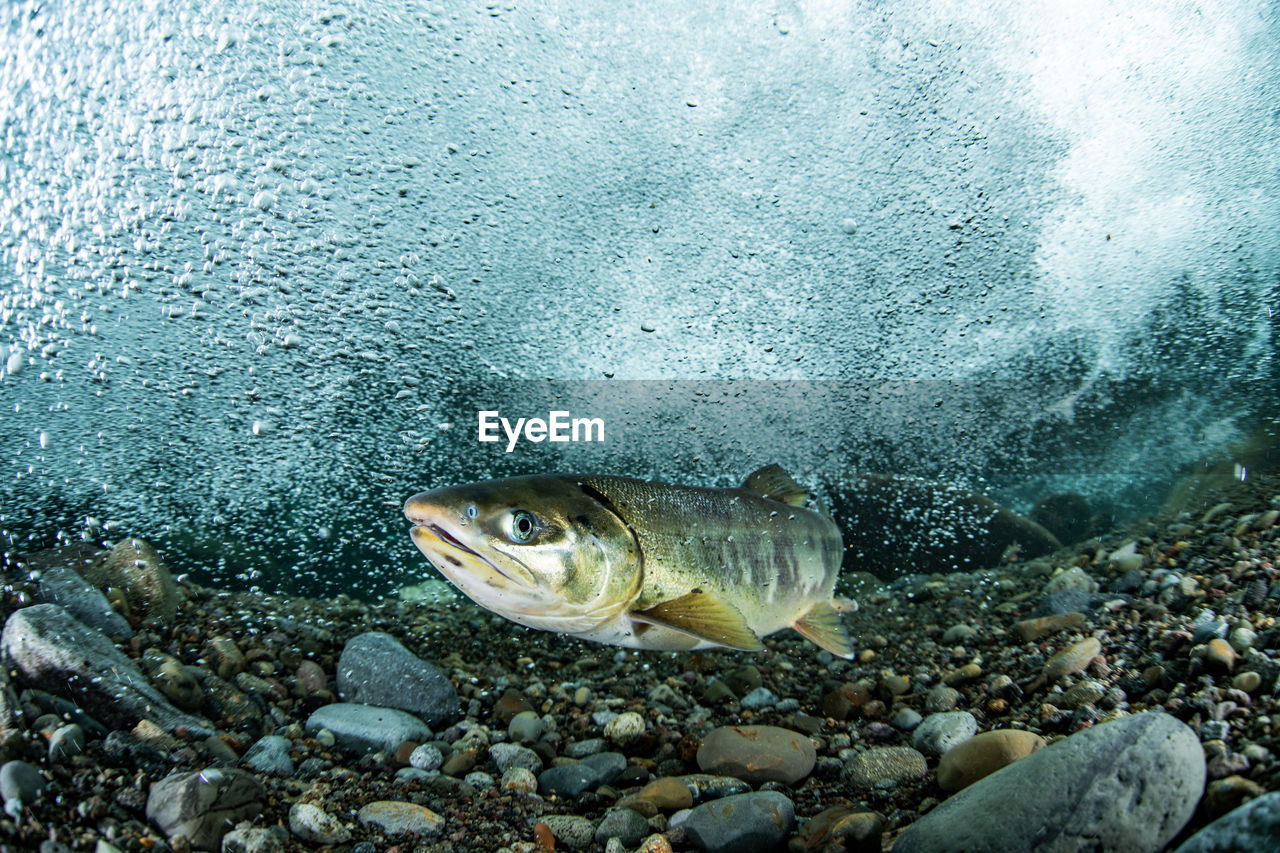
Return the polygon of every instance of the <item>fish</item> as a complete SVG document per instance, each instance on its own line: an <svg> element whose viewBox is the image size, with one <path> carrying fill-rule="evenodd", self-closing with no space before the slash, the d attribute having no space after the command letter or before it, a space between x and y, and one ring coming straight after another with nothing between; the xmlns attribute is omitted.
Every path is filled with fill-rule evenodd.
<svg viewBox="0 0 1280 853"><path fill-rule="evenodd" d="M434 567L474 602L518 624L602 643L640 649L674 651L719 647L747 651L763 649L762 637L790 627L831 654L851 659L854 650L839 614L857 609L855 603L833 597L843 552L841 531L830 517L805 507L808 492L776 464L752 473L739 488L712 488L671 484L611 475L528 475L439 488L416 494L403 504L412 540Z"/></svg>

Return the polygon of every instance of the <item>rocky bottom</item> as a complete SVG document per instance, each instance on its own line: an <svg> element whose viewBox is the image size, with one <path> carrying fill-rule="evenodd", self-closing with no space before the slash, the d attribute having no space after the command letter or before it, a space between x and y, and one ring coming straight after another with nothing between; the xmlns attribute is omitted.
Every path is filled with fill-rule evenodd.
<svg viewBox="0 0 1280 853"><path fill-rule="evenodd" d="M0 844L5 849L144 851L226 850L457 851L1037 850L1196 851L1265 849L1280 833L1277 695L1280 479L1239 484L1209 509L1130 527L1038 559L972 573L905 577L888 586L864 577L845 579L862 609L846 619L859 649L855 661L836 660L789 632L768 637L764 652L647 653L591 645L515 626L464 601L303 600L221 591L172 580L146 544L130 539L103 555L68 547L7 566L0 701Z"/></svg>

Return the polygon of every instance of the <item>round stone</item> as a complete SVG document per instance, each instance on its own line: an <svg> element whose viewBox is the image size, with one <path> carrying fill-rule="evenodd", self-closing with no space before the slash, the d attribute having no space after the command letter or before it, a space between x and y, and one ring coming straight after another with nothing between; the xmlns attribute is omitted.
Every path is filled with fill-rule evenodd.
<svg viewBox="0 0 1280 853"><path fill-rule="evenodd" d="M793 785L810 774L816 761L816 752L809 738L799 733L774 726L729 726L715 729L706 736L697 753L697 762L702 772L734 777L756 785L769 781Z"/></svg>
<svg viewBox="0 0 1280 853"><path fill-rule="evenodd" d="M1045 740L1032 732L1005 729L983 732L953 747L942 756L938 766L937 775L939 786L947 791L958 791L997 770L1029 755L1044 746Z"/></svg>

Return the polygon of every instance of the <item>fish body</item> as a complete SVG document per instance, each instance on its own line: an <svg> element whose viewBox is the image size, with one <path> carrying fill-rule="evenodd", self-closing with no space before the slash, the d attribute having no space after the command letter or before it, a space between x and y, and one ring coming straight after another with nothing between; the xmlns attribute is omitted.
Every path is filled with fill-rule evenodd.
<svg viewBox="0 0 1280 853"><path fill-rule="evenodd" d="M407 500L404 509L415 544L448 579L477 603L520 624L610 644L646 649L673 650L719 647L761 649L760 637L791 627L832 653L851 658L853 650L831 599L842 556L841 534L832 519L803 507L806 492L775 465L752 474L740 488L723 489L676 485L608 475L526 476L425 491Z"/></svg>

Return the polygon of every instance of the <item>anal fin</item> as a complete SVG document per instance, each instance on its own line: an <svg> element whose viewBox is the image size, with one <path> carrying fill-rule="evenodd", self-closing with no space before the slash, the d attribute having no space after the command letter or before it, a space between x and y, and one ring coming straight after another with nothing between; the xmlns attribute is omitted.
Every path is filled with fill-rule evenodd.
<svg viewBox="0 0 1280 853"><path fill-rule="evenodd" d="M852 660L854 652L850 639L837 611L830 603L821 602L815 605L793 624L793 628L807 639L835 655Z"/></svg>
<svg viewBox="0 0 1280 853"><path fill-rule="evenodd" d="M664 626L696 638L732 648L755 652L763 648L762 642L737 609L728 603L714 596L696 590L676 598L630 614L631 619L637 622Z"/></svg>

